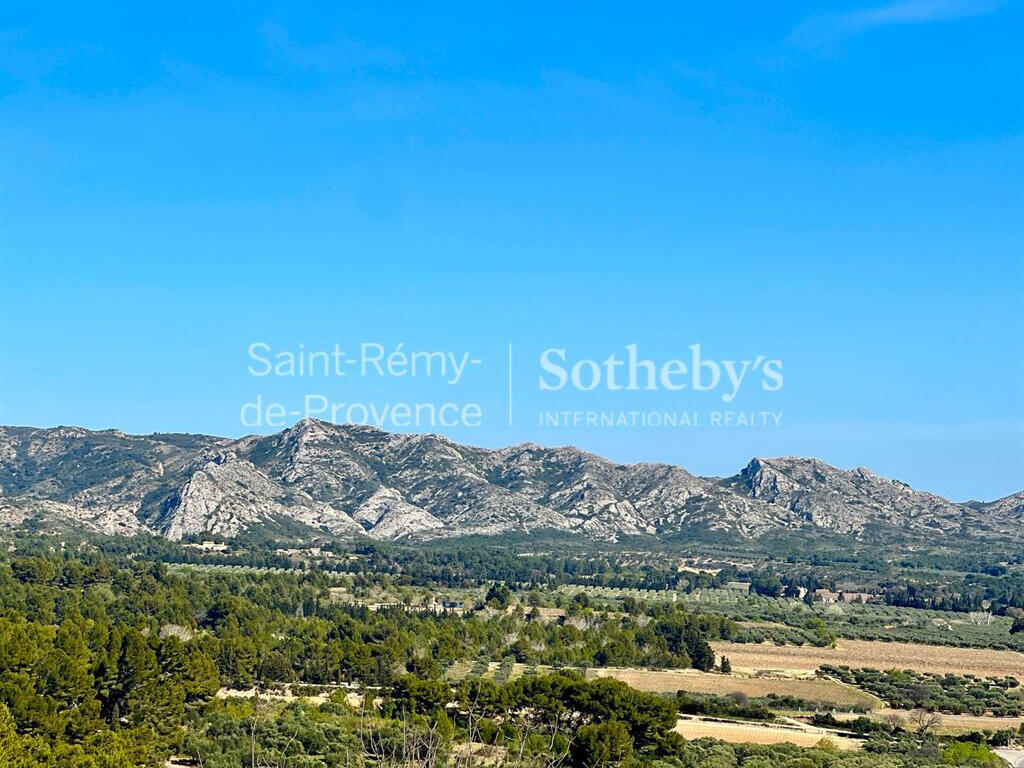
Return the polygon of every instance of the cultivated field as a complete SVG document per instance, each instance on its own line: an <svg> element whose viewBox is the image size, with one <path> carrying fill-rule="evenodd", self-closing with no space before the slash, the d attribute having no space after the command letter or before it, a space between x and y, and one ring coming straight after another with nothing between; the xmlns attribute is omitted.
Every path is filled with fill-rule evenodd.
<svg viewBox="0 0 1024 768"><path fill-rule="evenodd" d="M775 598L723 589L705 589L679 597L690 607L724 615L740 623L747 642L769 641L796 645L813 640L813 633L806 629L807 619L814 617L822 619L830 632L839 637L873 641L1024 651L1024 636L1010 634L1012 619L1004 616L993 616L982 612L966 613L892 606L873 603L815 603L812 608L795 598Z"/></svg>
<svg viewBox="0 0 1024 768"><path fill-rule="evenodd" d="M884 704L872 695L837 681L815 678L802 679L770 677L749 677L734 675L708 674L693 670L648 670L628 668L595 668L588 671L590 677L612 677L625 682L632 687L644 691L673 693L680 690L696 693L726 696L735 693L742 693L751 698L762 698L772 694L825 704L840 709L878 709Z"/></svg>
<svg viewBox="0 0 1024 768"><path fill-rule="evenodd" d="M711 738L738 743L770 744L789 743L804 747L813 747L823 739L827 739L843 750L853 750L859 748L859 741L833 735L826 731L818 729L773 725L719 721L696 718L679 718L674 730L687 739Z"/></svg>
<svg viewBox="0 0 1024 768"><path fill-rule="evenodd" d="M959 733L977 731L1017 730L1024 721L1024 717L1003 717L943 714L938 730L944 733ZM886 708L873 713L876 719L887 719L891 717L896 717L906 720L909 714L908 710L898 710ZM857 715L837 713L836 717L840 720L853 720Z"/></svg>
<svg viewBox="0 0 1024 768"><path fill-rule="evenodd" d="M853 668L868 668L883 669L898 668L937 673L972 674L984 676L1013 676L1024 681L1024 654L1012 651L959 648L902 643L840 639L836 648L822 648L811 646L786 646L716 642L710 643L717 654L727 656L735 669L744 671L775 670L789 672L803 672L815 670L824 664L841 665Z"/></svg>

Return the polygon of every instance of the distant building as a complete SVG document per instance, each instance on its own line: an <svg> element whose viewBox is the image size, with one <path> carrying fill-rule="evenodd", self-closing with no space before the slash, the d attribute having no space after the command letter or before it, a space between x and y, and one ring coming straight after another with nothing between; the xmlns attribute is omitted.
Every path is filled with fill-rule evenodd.
<svg viewBox="0 0 1024 768"><path fill-rule="evenodd" d="M868 603L875 596L871 593L859 592L843 592L842 594L844 603Z"/></svg>
<svg viewBox="0 0 1024 768"><path fill-rule="evenodd" d="M872 593L860 592L850 592L840 591L836 592L824 589L819 589L815 591L815 600L825 603L866 603L875 597Z"/></svg>
<svg viewBox="0 0 1024 768"><path fill-rule="evenodd" d="M209 541L204 541L196 543L188 543L183 546L207 552L225 552L228 548L228 544Z"/></svg>

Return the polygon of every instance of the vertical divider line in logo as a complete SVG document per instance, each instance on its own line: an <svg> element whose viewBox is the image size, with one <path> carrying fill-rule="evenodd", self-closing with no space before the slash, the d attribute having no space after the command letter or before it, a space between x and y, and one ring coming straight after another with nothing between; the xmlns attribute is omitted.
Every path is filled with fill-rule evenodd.
<svg viewBox="0 0 1024 768"><path fill-rule="evenodd" d="M508 350L507 361L508 373L507 390L508 400L507 404L508 410L508 426L513 427L513 348L512 343L508 343Z"/></svg>

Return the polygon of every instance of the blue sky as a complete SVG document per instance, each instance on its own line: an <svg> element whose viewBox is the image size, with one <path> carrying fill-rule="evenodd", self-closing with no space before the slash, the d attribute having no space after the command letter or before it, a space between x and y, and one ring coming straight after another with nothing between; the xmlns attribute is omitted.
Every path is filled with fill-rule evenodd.
<svg viewBox="0 0 1024 768"><path fill-rule="evenodd" d="M997 497L1024 488L1024 260L1022 252L1020 3L909 0L887 4L764 4L519 6L514 10L437 4L176 4L143 11L116 4L9 4L0 20L0 423L246 434L239 412L257 395L292 406L313 392L347 403L475 402L484 410L482 425L435 430L474 444L573 443L623 461L664 459L704 474L732 474L753 455L814 455L844 467L861 465L956 499ZM784 361L785 386L771 393L751 384L728 406L711 392L539 391L537 362L544 348L565 348L568 359L603 359L633 344L655 361L688 358L692 343L714 360L768 357ZM467 351L482 361L456 387L433 379L253 377L246 349L259 340L277 351L379 343L390 349ZM766 410L783 414L779 426L745 428L542 427L536 414L550 408L661 411ZM508 346L512 344L513 421L508 425Z"/></svg>

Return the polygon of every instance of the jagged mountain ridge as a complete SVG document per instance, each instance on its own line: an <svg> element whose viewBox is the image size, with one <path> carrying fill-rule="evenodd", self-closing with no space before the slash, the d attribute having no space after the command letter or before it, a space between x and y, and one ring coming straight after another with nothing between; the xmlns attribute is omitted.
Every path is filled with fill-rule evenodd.
<svg viewBox="0 0 1024 768"><path fill-rule="evenodd" d="M1020 494L988 504L957 504L863 469L843 470L810 458L753 459L741 472L729 478L700 477L669 464L619 464L572 447L548 448L529 443L496 450L463 446L436 435L393 434L369 427L307 420L277 434L230 439L198 435L128 435L115 430L91 431L75 427L48 429L0 426L0 522L15 526L30 518L65 521L105 533L128 534L149 531L173 539L210 534L234 536L254 526L273 525L282 529L391 540L554 531L607 540L636 535L681 536L704 531L729 531L749 537L780 529L827 530L856 535L878 525L936 535L1020 536Z"/></svg>

